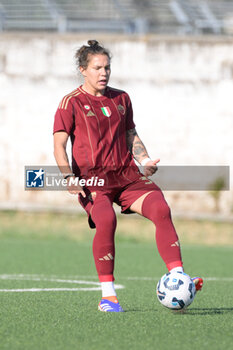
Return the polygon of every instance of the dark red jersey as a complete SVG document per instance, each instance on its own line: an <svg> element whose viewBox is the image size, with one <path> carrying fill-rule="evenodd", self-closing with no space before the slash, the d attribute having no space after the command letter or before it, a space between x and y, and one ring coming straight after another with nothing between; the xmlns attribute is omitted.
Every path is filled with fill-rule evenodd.
<svg viewBox="0 0 233 350"><path fill-rule="evenodd" d="M75 90L63 98L55 115L54 132L65 131L70 135L72 144L72 168L76 176L87 177L114 173L116 177L121 174L127 178L127 172L122 170L128 168L134 168L134 174L137 168L127 147L126 140L126 131L135 127L133 120L133 113L130 98L126 92L108 87L106 88L105 95L101 96L94 96L88 93L80 87ZM119 185L119 179L114 179Z"/></svg>

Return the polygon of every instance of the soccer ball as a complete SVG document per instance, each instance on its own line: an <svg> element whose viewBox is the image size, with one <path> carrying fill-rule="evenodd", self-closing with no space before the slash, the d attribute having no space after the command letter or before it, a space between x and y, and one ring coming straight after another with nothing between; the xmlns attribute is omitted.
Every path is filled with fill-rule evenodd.
<svg viewBox="0 0 233 350"><path fill-rule="evenodd" d="M191 304L194 299L196 291L195 285L189 275L182 272L171 272L173 273L168 273L162 276L157 285L157 295L158 299L162 305L168 308L176 310L182 309L187 307Z"/></svg>

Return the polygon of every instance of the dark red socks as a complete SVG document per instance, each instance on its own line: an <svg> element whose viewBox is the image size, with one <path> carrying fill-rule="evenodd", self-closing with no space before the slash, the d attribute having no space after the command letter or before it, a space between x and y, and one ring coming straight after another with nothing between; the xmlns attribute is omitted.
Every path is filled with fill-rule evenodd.
<svg viewBox="0 0 233 350"><path fill-rule="evenodd" d="M157 190L159 191L154 191L147 195L144 200L142 206L142 215L149 219L155 224L156 228L156 240L157 246L159 253L166 265L169 271L170 270L175 267L182 266L182 261L181 254L178 237L176 231L172 222L170 209L161 191Z"/></svg>

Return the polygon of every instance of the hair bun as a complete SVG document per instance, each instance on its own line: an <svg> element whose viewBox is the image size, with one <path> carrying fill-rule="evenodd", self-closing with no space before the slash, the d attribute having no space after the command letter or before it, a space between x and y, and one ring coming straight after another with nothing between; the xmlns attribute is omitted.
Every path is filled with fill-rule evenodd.
<svg viewBox="0 0 233 350"><path fill-rule="evenodd" d="M110 62L111 58L111 55L109 51L107 49L100 45L98 41L96 40L88 40L87 43L89 45L84 45L77 50L75 54L76 62L78 68L83 67L85 70L87 67L91 56L100 54L102 55L106 55L108 58Z"/></svg>
<svg viewBox="0 0 233 350"><path fill-rule="evenodd" d="M98 41L94 40L88 40L88 44L90 47L94 47L99 45Z"/></svg>

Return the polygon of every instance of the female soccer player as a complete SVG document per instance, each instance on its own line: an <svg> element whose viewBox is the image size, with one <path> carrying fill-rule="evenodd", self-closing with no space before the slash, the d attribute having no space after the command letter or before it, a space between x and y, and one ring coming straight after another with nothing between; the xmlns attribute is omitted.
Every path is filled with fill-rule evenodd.
<svg viewBox="0 0 233 350"><path fill-rule="evenodd" d="M156 225L156 239L158 250L169 271L183 271L183 267L178 237L172 222L170 210L161 191L148 177L156 172L159 159L151 160L143 143L137 133L135 127L131 102L128 93L108 86L111 71L110 64L111 59L109 51L94 40L89 40L87 45L83 45L76 53L77 66L84 79L83 85L64 97L60 103L55 115L54 130L54 153L56 161L64 176L69 182L68 190L72 194L78 194L80 203L87 212L90 228L96 228L93 244L93 254L98 275L102 288L102 299L98 306L99 311L118 312L123 311L118 301L114 287L114 264L115 252L114 237L116 226L116 217L113 207L113 201L121 207L122 213L137 213L151 220ZM66 150L67 140L70 135L72 145L72 171L70 166ZM73 182L76 177L86 181L83 187ZM201 289L203 281L199 278L195 278L196 289ZM134 158L144 167L144 176L139 170L135 163ZM93 183L93 178L98 180Z"/></svg>

